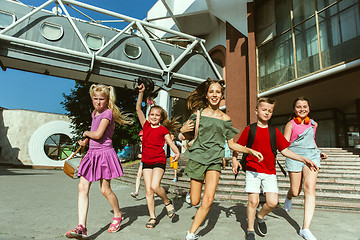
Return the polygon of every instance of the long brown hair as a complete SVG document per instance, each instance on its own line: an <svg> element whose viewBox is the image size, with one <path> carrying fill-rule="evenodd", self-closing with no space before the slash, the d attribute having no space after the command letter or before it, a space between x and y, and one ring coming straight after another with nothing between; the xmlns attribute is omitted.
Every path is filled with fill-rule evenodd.
<svg viewBox="0 0 360 240"><path fill-rule="evenodd" d="M223 98L224 96L225 86L224 88L225 82L222 80L213 80L209 78L208 79L199 85L198 86L194 91L190 93L189 97L187 99L187 108L192 112L193 112L202 108L204 108L208 107L208 101L206 97L206 95L211 84L215 83L219 83L221 86L221 90Z"/></svg>
<svg viewBox="0 0 360 240"><path fill-rule="evenodd" d="M157 105L152 105L149 112L150 113L152 109L158 109L160 110L161 118L160 124L167 128L170 133L176 135L177 135L178 132L181 126L181 124L176 120L179 118L172 118L174 119L170 120L167 113L162 107Z"/></svg>

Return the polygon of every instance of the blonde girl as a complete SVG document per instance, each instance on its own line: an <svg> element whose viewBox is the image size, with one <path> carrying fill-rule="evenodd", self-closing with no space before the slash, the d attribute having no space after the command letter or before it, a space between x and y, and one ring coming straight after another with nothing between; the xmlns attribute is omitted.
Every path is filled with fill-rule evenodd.
<svg viewBox="0 0 360 240"><path fill-rule="evenodd" d="M166 191L159 185L163 177L166 165L166 158L164 149L163 149L165 142L168 144L175 154L172 161L178 161L180 154L178 149L170 138L169 132L173 133L178 131L179 125L176 121L176 119L170 121L165 110L159 106L154 105L150 109L147 121L141 107L145 88L144 83L139 86L139 92L136 107L138 118L143 128L142 153L143 175L145 185L147 206L149 211L150 218L146 225L147 228L154 228L157 223L155 212L155 207L154 194L158 195L164 202L167 212L168 217L171 218L175 215L175 209L171 201L167 196Z"/></svg>
<svg viewBox="0 0 360 240"><path fill-rule="evenodd" d="M200 238L195 234L199 227L206 217L212 204L218 183L222 165L222 159L225 153L224 146L225 139L230 149L236 151L250 154L262 160L262 155L258 152L240 145L234 142L233 138L239 131L233 127L229 116L221 111L219 107L224 95L224 90L223 81L208 79L198 86L189 96L187 100L187 108L193 112L200 110L199 132L196 139L192 146L188 148L184 155L190 159L186 166L185 173L191 178L190 193L191 205L198 205L200 201L202 189L205 180L204 192L201 204L196 213L191 227L186 236L186 240L192 240ZM188 121L184 124L180 130L180 140L184 140L184 134L188 133L194 130L194 124L197 114L193 113L190 117Z"/></svg>
<svg viewBox="0 0 360 240"><path fill-rule="evenodd" d="M310 103L308 99L303 97L298 97L293 104L293 112L292 119L285 125L284 137L291 143L288 149L311 160L320 168L320 159L326 159L327 155L319 150L315 142L315 135L318 124L307 115L310 113ZM300 230L299 234L305 239L312 240L316 240L316 238L309 229L314 214L316 202L315 197L316 180L317 182L318 171L313 171L304 165L304 163L287 158L286 161L286 168L289 172L290 184L290 188L287 194L284 205L285 210L290 211L292 207L292 198L299 196L299 195L303 186L305 199L304 204L304 213L303 226Z"/></svg>
<svg viewBox="0 0 360 240"><path fill-rule="evenodd" d="M89 138L89 149L79 167L78 176L80 176L78 202L78 226L66 233L66 237L81 239L87 237L87 232L86 223L89 204L89 192L92 182L100 180L101 192L109 202L113 210L114 216L109 228L108 232L112 233L120 230L120 224L123 218L123 214L120 210L118 200L116 196L113 192L110 186L111 179L121 177L123 173L120 161L115 151L112 146L112 137L115 125L115 121L122 125L133 123L127 114L123 114L115 104L115 93L113 87L109 86L93 84L90 88L90 95L94 109L92 116L91 130L83 133L84 140L80 140L79 143L82 147Z"/></svg>

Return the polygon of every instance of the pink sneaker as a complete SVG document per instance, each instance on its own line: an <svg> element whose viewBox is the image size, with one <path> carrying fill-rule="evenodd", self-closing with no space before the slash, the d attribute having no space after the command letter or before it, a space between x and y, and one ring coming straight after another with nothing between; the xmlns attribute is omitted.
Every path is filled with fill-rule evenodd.
<svg viewBox="0 0 360 240"><path fill-rule="evenodd" d="M67 232L66 232L65 236L69 238L84 239L88 237L87 234L87 228L83 227L83 225L79 224L77 227Z"/></svg>

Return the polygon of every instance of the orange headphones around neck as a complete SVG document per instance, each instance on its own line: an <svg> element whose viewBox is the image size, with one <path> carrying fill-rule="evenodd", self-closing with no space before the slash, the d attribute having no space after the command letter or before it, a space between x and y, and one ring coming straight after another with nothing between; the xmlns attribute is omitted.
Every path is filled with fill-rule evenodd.
<svg viewBox="0 0 360 240"><path fill-rule="evenodd" d="M295 117L293 118L296 124L301 124L303 120L303 119L299 117ZM304 119L304 124L309 124L310 123L310 119L307 115Z"/></svg>

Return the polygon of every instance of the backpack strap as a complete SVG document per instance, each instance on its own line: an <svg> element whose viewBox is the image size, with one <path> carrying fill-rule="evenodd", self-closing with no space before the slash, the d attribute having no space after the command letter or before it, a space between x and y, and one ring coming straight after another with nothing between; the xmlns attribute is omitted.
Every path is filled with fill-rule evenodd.
<svg viewBox="0 0 360 240"><path fill-rule="evenodd" d="M249 129L248 140L246 146L246 147L251 148L254 142L256 134L257 127L257 123L253 123L249 125ZM242 158L240 161L241 166L243 171L246 172L246 168L245 170L246 164L246 159L248 155L249 154L243 153ZM239 172L239 169L238 170Z"/></svg>
<svg viewBox="0 0 360 240"><path fill-rule="evenodd" d="M270 140L271 146L272 151L276 159L277 152L277 148L276 135L276 128L274 126L270 125L268 125L269 131Z"/></svg>
<svg viewBox="0 0 360 240"><path fill-rule="evenodd" d="M197 110L197 114L195 127L194 138L192 139L196 139L198 134L199 130L200 117L201 113L200 110Z"/></svg>
<svg viewBox="0 0 360 240"><path fill-rule="evenodd" d="M276 161L281 171L284 175L286 177L287 175L285 170L280 163L276 158L277 152L277 144L276 131L276 127L271 125L269 125L269 131L271 146L272 151L274 155Z"/></svg>

